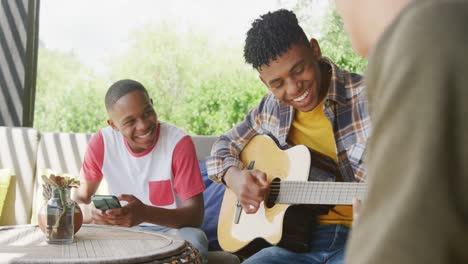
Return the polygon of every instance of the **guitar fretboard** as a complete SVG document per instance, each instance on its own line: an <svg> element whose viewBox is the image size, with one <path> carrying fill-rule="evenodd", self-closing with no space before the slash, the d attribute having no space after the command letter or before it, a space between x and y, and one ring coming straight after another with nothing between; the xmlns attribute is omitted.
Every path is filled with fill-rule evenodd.
<svg viewBox="0 0 468 264"><path fill-rule="evenodd" d="M274 203L285 204L312 204L335 205L348 205L352 204L352 199L355 197L364 201L366 194L366 183L342 182L314 182L292 181L282 181L284 182L274 183L270 187L270 194L278 194L278 196Z"/></svg>

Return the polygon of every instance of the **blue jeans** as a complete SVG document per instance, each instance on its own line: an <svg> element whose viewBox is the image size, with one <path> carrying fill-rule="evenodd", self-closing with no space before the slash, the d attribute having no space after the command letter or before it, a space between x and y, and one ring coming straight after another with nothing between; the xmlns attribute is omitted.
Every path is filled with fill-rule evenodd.
<svg viewBox="0 0 468 264"><path fill-rule="evenodd" d="M318 225L311 236L311 243L309 252L301 253L297 253L275 246L265 248L253 255L244 261L243 264L253 264L266 263L270 264L279 263L290 263L335 264L340 264L344 263L344 250L349 231L348 227L340 225Z"/></svg>
<svg viewBox="0 0 468 264"><path fill-rule="evenodd" d="M197 248L203 258L203 262L207 262L208 250L208 242L207 238L205 234L201 229L197 228L190 227L186 227L178 229L173 229L161 226L145 225L140 225L139 228L145 231L155 231L164 233L169 234L187 241L191 243L195 248Z"/></svg>

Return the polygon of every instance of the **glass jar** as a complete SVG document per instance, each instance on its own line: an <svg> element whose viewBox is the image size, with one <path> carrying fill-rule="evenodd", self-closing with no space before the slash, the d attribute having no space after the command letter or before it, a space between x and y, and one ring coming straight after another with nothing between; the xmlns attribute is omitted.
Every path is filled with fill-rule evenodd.
<svg viewBox="0 0 468 264"><path fill-rule="evenodd" d="M73 242L74 236L74 221L75 203L70 197L70 187L51 187L51 197L47 203L47 207L46 238L47 243L52 244L68 244Z"/></svg>

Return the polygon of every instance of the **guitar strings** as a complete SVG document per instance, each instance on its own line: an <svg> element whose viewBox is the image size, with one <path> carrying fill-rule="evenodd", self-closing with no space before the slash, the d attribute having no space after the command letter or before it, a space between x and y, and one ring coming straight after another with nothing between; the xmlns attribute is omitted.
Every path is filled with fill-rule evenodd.
<svg viewBox="0 0 468 264"><path fill-rule="evenodd" d="M291 181L286 182L272 182L270 185L270 191L269 193L274 195L279 193L282 185L284 189L301 189L312 192L319 193L327 193L339 191L338 195L345 192L350 195L355 195L359 193L364 193L366 189L366 185L362 183L348 182L349 183L323 182L311 182ZM316 190L313 190L315 186Z"/></svg>

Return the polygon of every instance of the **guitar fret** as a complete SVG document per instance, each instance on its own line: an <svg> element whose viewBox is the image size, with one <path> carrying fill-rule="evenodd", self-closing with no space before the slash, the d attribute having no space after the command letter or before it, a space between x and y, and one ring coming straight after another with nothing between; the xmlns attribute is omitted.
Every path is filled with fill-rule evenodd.
<svg viewBox="0 0 468 264"><path fill-rule="evenodd" d="M309 200L310 200L310 195L311 197L312 192L310 188L306 188L307 190L306 199Z"/></svg>
<svg viewBox="0 0 468 264"><path fill-rule="evenodd" d="M312 182L290 181L279 182L279 192L275 203L288 204L314 204L337 205L347 205L352 203L352 198L356 197L359 199L364 199L366 194L365 183L333 182Z"/></svg>
<svg viewBox="0 0 468 264"><path fill-rule="evenodd" d="M305 185L299 185L301 186L300 190L301 188L300 196L300 200L303 200L307 198L304 194L306 189L305 190Z"/></svg>

